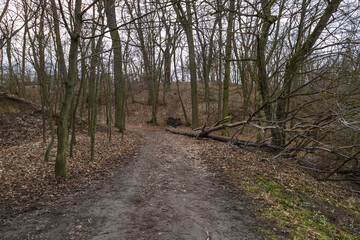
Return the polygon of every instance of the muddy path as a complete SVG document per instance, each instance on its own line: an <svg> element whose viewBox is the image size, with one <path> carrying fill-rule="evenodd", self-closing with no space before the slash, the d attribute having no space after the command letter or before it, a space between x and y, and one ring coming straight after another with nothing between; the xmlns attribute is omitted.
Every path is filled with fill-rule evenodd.
<svg viewBox="0 0 360 240"><path fill-rule="evenodd" d="M144 139L144 143L134 161L127 165L111 178L90 189L80 196L67 199L56 205L26 213L18 217L12 225L0 230L0 239L197 239L264 239L256 230L259 223L253 214L253 210L247 199L239 197L235 197L228 185L218 174L208 170L205 163L199 156L202 150L200 141L159 131L145 130L136 130Z"/></svg>

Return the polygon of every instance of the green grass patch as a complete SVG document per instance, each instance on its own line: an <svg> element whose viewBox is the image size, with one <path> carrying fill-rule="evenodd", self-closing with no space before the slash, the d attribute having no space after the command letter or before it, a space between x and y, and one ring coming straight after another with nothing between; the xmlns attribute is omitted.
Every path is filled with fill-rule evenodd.
<svg viewBox="0 0 360 240"><path fill-rule="evenodd" d="M240 180L240 175L238 175L238 182L244 190L248 191L256 199L261 199L264 203L262 213L265 218L275 221L278 227L289 234L292 239L338 239L342 240L351 239L360 239L359 232L356 226L351 226L351 224L347 227L339 226L332 222L320 211L314 210L313 199L306 195L316 191L316 187L311 184L302 183L292 187L290 183L284 182L279 183L275 181L269 180L264 177L255 176L256 180L252 179L249 181ZM354 200L349 199L340 204L346 209L350 208L354 211L356 203ZM264 234L268 235L273 239L277 239L276 236L264 230ZM333 210L329 211L334 214L337 214L335 205ZM322 196L329 202L329 196Z"/></svg>

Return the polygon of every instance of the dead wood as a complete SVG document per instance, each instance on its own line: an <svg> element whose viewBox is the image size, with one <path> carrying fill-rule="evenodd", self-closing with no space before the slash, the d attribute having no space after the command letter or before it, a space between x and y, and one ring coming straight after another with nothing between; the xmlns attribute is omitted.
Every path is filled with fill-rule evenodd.
<svg viewBox="0 0 360 240"><path fill-rule="evenodd" d="M235 139L228 137L221 136L209 134L207 132L208 129L193 131L186 131L170 127L166 127L165 129L170 132L176 134L186 135L187 136L199 138L208 138L223 142L231 142L232 144L240 146L240 145L245 146L247 146L259 148L267 148L275 150L284 150L285 148L281 146L277 146L269 144L263 143L264 142L259 143L248 141L246 141ZM223 124L226 125L233 125L231 124ZM211 128L209 129L213 129L215 128Z"/></svg>
<svg viewBox="0 0 360 240"><path fill-rule="evenodd" d="M359 181L359 179L347 179L349 178L343 179L329 179L332 175L341 171L343 166L351 160L357 157L360 153L360 151L352 156L347 156L336 151L324 148L315 147L305 148L300 148L296 147L292 148L288 148L285 146L278 146L270 144L267 144L263 142L256 142L246 141L235 139L228 137L221 136L209 134L209 133L214 131L219 130L225 127L234 127L243 125L247 123L246 121L242 122L238 122L231 124L224 124L217 126L209 128L199 128L193 131L188 131L177 129L170 127L164 128L171 133L184 135L197 138L208 138L219 141L224 142L230 142L235 145L240 146L245 146L254 147L262 149L266 148L271 150L282 151L290 152L295 151L314 152L316 150L324 151L345 158L340 166L335 169L330 171L328 175L323 178L318 180L327 181Z"/></svg>
<svg viewBox="0 0 360 240"><path fill-rule="evenodd" d="M198 136L200 137L204 137L211 133L212 132L226 128L231 128L240 126L248 124L248 121L241 121L239 122L231 123L219 124L219 122L212 127L208 128L204 128L206 127L196 129L195 131L198 132ZM223 121L222 119L221 121ZM199 131L200 130L202 131Z"/></svg>

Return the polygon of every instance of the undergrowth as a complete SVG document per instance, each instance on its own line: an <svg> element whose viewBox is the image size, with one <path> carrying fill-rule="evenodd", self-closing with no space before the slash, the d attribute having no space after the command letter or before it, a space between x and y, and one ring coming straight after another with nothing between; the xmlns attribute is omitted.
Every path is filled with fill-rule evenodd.
<svg viewBox="0 0 360 240"><path fill-rule="evenodd" d="M357 218L359 220L360 204L355 202L353 198L343 199L334 198L329 194L320 193L310 194L316 191L315 186L310 182L302 182L294 185L288 182L278 182L267 178L263 176L254 175L255 181L243 181L239 172L236 177L241 188L249 193L255 199L261 199L261 213L263 217L276 223L277 227L290 235L291 239L339 239L343 240L352 239L360 239L360 231L359 226L354 223ZM341 221L335 220L339 211L346 212L350 215L348 221ZM264 229L263 232L267 235L271 235L272 239L281 239L281 237ZM321 210L321 208L328 209L330 211Z"/></svg>
<svg viewBox="0 0 360 240"><path fill-rule="evenodd" d="M202 154L210 168L222 172L230 177L238 190L238 195L247 195L259 215L260 219L264 219L267 224L263 224L260 230L267 239L354 239L360 239L360 198L359 194L351 190L349 184L342 182L335 183L329 182L319 182L308 172L302 168L292 158L279 158L274 161L272 153L255 149L248 149L236 147L226 144L220 144L215 141L208 141L208 145Z"/></svg>

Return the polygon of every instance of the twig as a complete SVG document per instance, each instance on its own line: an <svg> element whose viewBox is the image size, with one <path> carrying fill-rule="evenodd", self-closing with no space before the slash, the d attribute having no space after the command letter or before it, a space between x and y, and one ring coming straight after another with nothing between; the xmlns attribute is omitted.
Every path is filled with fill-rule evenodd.
<svg viewBox="0 0 360 240"><path fill-rule="evenodd" d="M322 179L320 180L324 181L329 180L330 177L338 171L347 163L352 160L356 158L356 156L360 154L360 151L357 152L351 156L349 157L345 160L344 160L340 166L334 170L329 174ZM360 181L360 179L357 180Z"/></svg>

